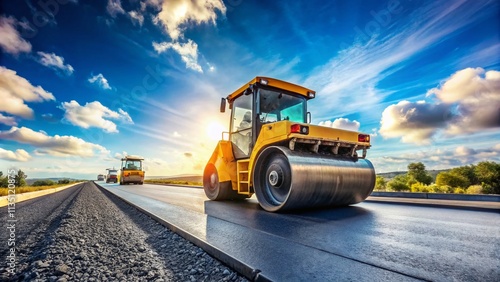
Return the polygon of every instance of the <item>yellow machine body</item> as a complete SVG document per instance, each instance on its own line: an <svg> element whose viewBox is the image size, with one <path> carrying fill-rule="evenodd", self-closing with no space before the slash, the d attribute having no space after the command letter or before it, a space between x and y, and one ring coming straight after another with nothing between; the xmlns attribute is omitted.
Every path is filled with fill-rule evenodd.
<svg viewBox="0 0 500 282"><path fill-rule="evenodd" d="M283 81L265 77L257 77L225 98L229 103L230 109L235 110L235 101L245 95L253 97L243 99L252 100L247 105L254 121L249 129L239 130L231 130L229 140L221 140L210 158L204 172L204 188L209 199L216 200L239 199L247 198L256 193L260 204L266 211L278 211L290 209L354 204L364 200L372 192L375 182L375 174L372 164L365 159L367 151L370 147L370 136L357 132L308 124L306 114L301 108L306 106L306 101L315 97L315 91ZM248 153L244 152L247 147L238 148L237 134L247 131L246 138L250 138ZM291 106L292 110L279 108L287 94L299 103ZM265 120L270 115L276 116L272 121ZM236 114L232 113L232 121L236 120ZM270 102L274 97L276 106ZM290 116L283 115L287 110ZM267 104L268 113L264 113ZM231 123L231 129L237 128ZM294 111L301 113L294 116ZM226 106L224 101L221 110Z"/></svg>
<svg viewBox="0 0 500 282"><path fill-rule="evenodd" d="M122 162L119 177L119 184L122 185L129 184L129 183L142 185L144 183L145 173L143 169L143 158L136 156L127 156L121 159Z"/></svg>

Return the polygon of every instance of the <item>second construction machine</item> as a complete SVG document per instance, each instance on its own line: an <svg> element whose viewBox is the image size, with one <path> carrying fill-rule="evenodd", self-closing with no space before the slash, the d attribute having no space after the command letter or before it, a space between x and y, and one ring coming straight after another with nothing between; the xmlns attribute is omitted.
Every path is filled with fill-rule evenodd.
<svg viewBox="0 0 500 282"><path fill-rule="evenodd" d="M203 178L204 190L210 200L225 200L249 198L255 193L261 208L272 212L303 208L350 205L364 201L371 193L375 184L375 174L373 166L365 157L370 146L370 135L356 132L310 124L311 115L307 110L307 101L315 97L315 91L276 79L264 77L256 77L221 101L221 112L225 111L227 102L231 111L229 140L220 140L204 170Z"/></svg>

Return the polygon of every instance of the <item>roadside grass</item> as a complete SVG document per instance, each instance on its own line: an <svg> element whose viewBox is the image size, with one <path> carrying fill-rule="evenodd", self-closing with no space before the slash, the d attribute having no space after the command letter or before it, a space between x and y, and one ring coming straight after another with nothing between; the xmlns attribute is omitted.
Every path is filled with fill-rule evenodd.
<svg viewBox="0 0 500 282"><path fill-rule="evenodd" d="M200 182L190 181L181 180L169 179L148 179L144 181L145 183L154 184L166 184L181 185L196 186L200 186L204 185Z"/></svg>
<svg viewBox="0 0 500 282"><path fill-rule="evenodd" d="M45 186L28 186L16 187L15 189L15 193L18 194L24 193L37 191L55 188L70 185L77 182L71 182L73 183L57 184ZM7 196L8 194L8 188L0 188L0 196Z"/></svg>

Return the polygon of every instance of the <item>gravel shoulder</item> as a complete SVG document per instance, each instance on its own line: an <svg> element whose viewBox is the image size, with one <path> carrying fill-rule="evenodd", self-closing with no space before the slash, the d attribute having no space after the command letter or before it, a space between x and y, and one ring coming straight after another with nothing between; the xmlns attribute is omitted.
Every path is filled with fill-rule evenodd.
<svg viewBox="0 0 500 282"><path fill-rule="evenodd" d="M88 182L63 191L16 205L16 254L17 262L15 274L10 274L5 262L0 268L0 280L25 281L191 281L248 281L194 245L109 193L98 188L92 182ZM2 258L8 255L7 234L2 233L0 251ZM0 218L7 222L7 209L2 207Z"/></svg>

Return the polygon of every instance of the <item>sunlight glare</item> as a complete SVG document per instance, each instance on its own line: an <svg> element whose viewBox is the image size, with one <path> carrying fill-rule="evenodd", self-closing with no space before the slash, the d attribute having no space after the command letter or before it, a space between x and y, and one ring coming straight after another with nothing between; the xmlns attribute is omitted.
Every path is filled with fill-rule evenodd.
<svg viewBox="0 0 500 282"><path fill-rule="evenodd" d="M215 122L213 121L208 124L206 131L207 136L211 139L210 140L216 141L221 140L222 136L222 132L227 130L224 126L217 122Z"/></svg>

